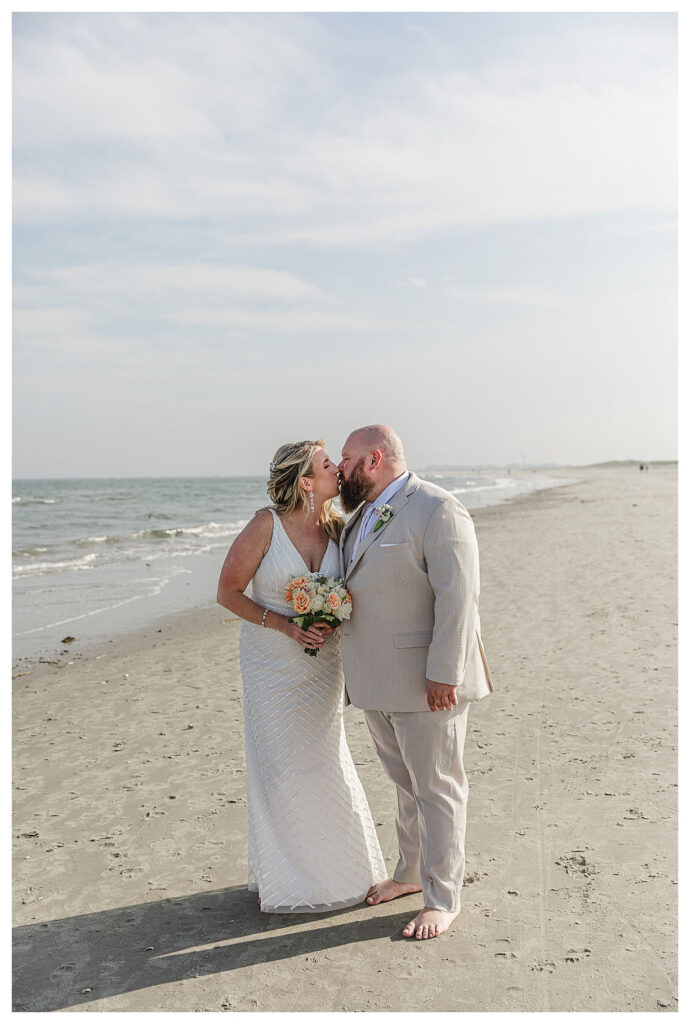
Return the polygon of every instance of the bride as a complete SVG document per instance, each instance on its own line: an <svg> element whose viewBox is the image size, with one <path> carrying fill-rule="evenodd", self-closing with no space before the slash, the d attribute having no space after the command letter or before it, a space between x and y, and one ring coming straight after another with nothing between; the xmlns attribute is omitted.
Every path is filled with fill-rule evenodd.
<svg viewBox="0 0 690 1024"><path fill-rule="evenodd" d="M244 620L240 632L240 658L243 681L248 813L249 890L257 891L262 912L320 912L361 903L371 885L387 875L367 801L347 744L343 721L343 679L338 631L322 623L305 630L290 622L285 590L288 577L317 571L326 576L339 576L338 538L344 522L331 504L338 491L338 471L327 455L323 441L303 441L280 446L271 464L268 491L272 506L258 511L230 548L220 575L217 601ZM317 658L305 654L304 647L318 650ZM252 598L243 593L252 581Z"/></svg>

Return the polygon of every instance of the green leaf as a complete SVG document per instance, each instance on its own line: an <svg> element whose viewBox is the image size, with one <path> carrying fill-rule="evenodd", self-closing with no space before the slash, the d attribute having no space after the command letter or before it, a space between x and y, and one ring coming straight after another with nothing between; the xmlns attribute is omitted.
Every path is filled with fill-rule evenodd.
<svg viewBox="0 0 690 1024"><path fill-rule="evenodd" d="M295 616L289 620L299 625L301 629L306 629L308 625L311 625L312 620L311 613L307 613L300 616Z"/></svg>

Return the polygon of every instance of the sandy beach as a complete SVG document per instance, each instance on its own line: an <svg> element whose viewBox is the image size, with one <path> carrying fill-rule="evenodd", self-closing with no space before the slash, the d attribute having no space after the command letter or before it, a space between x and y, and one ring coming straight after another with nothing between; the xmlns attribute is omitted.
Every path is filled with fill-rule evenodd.
<svg viewBox="0 0 690 1024"><path fill-rule="evenodd" d="M74 642L54 663L24 667L14 680L14 1009L21 1011L677 1011L676 714L676 466L654 463L646 473L631 465L562 470L578 482L474 513L482 570L481 626L496 693L471 707L465 755L470 789L464 907L451 932L425 943L401 938L400 930L422 904L419 896L317 916L261 914L246 887L246 810L238 622L217 606L163 620L153 628L87 651ZM360 710L346 709L347 734L390 868L395 864L394 792L376 757Z"/></svg>

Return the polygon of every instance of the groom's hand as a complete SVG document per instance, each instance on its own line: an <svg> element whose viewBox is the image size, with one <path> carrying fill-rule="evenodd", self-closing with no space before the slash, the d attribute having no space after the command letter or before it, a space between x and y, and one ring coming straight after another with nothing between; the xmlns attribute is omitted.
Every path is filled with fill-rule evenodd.
<svg viewBox="0 0 690 1024"><path fill-rule="evenodd" d="M432 681L427 678L427 702L431 711L442 710L449 710L458 704L456 692L457 688L455 685L449 685Z"/></svg>

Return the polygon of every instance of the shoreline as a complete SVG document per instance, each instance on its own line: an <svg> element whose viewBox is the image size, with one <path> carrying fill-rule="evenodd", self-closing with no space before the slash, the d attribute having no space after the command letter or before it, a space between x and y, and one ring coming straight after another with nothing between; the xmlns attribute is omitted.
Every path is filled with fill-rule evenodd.
<svg viewBox="0 0 690 1024"><path fill-rule="evenodd" d="M145 1012L362 1011L677 1012L676 467L641 474L634 468L581 470L579 481L482 510L475 519L480 551L482 634L496 690L470 708L465 753L470 790L462 912L449 932L426 943L402 940L399 931L422 905L417 894L375 907L361 905L326 915L262 915L247 888L246 792L237 622L218 606L175 617L157 631L61 666L43 665L14 684L14 1009ZM380 765L360 709L345 709L346 733L389 869L396 863L395 792Z"/></svg>
<svg viewBox="0 0 690 1024"><path fill-rule="evenodd" d="M99 659L112 652L112 645L122 646L128 653L133 654L145 647L145 641L158 634L169 635L176 627L190 632L207 624L214 611L225 615L228 621L237 618L229 611L210 598L206 603L159 615L147 625L133 627L116 633L108 640L77 639L69 644L56 643L52 658L47 651L44 656L12 656L12 681L31 675L44 668L66 667L76 660L85 662ZM518 495L508 500L470 510L473 522L495 509L501 509L528 501L543 493L574 485L577 480L572 483L555 484ZM551 476L571 480L572 473L581 467L558 467L548 471ZM222 564L222 559L218 560L218 573ZM69 628L65 635L71 635Z"/></svg>

